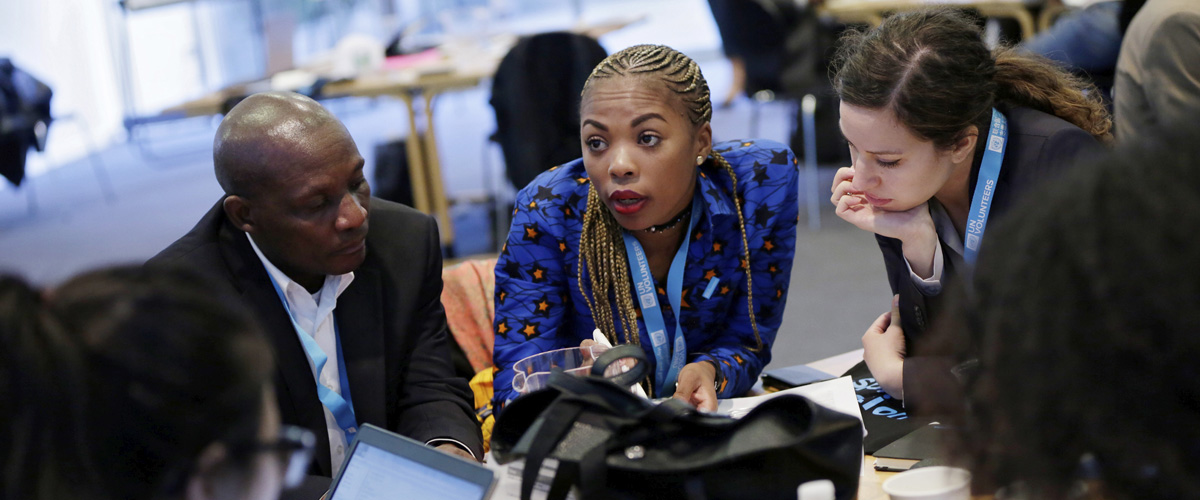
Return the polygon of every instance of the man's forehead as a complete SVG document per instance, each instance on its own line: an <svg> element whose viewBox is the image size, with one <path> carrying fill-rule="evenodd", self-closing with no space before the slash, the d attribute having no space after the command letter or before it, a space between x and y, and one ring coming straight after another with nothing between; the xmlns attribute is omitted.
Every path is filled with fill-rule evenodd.
<svg viewBox="0 0 1200 500"><path fill-rule="evenodd" d="M258 178L259 187L286 197L305 196L332 186L340 186L348 176L358 176L365 163L349 136L313 136L305 141L280 140L263 145L255 161L244 166L258 170L253 177Z"/></svg>

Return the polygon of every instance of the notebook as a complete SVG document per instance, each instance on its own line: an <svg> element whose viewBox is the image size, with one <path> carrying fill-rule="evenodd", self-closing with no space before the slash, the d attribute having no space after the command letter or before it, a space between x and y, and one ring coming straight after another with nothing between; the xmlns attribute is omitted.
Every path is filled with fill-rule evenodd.
<svg viewBox="0 0 1200 500"><path fill-rule="evenodd" d="M934 423L920 428L881 448L874 453L875 461L874 468L878 470L891 471L907 471L923 460L944 458L945 434L950 431L947 427Z"/></svg>
<svg viewBox="0 0 1200 500"><path fill-rule="evenodd" d="M494 472L481 465L443 453L422 443L372 425L361 426L330 491L329 500L378 500L403 498L409 500L483 500L489 498L494 484Z"/></svg>

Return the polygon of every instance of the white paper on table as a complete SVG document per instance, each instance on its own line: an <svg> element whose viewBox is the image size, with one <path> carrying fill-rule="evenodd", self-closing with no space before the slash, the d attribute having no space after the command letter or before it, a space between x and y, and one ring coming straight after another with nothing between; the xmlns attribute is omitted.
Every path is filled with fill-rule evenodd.
<svg viewBox="0 0 1200 500"><path fill-rule="evenodd" d="M500 466L494 457L489 451L485 465L495 473L496 482L490 500L520 500L521 480L524 468L525 460L521 459ZM547 496L557 468L558 463L557 459L547 457L540 468L538 478L531 495L531 500L544 500ZM574 487L568 494L567 500L576 500Z"/></svg>
<svg viewBox="0 0 1200 500"><path fill-rule="evenodd" d="M850 376L845 376L840 378L819 382L763 395L719 400L716 412L735 418L739 418L745 415L752 409L767 400L783 395L794 394L803 396L824 407L853 416L859 420L861 425L862 417L856 394ZM866 431L864 426L863 431L865 437Z"/></svg>
<svg viewBox="0 0 1200 500"><path fill-rule="evenodd" d="M738 418L746 415L752 409L767 400L787 394L794 394L803 396L817 404L835 411L851 415L859 420L864 437L867 435L856 393L850 376L844 376L839 378L810 384L760 396L756 396L719 400L716 413ZM866 473L865 462L860 471L860 476Z"/></svg>

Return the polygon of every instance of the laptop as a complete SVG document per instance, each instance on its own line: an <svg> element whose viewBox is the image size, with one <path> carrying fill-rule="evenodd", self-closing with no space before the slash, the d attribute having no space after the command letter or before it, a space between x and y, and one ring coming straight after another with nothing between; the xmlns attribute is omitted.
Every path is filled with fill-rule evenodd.
<svg viewBox="0 0 1200 500"><path fill-rule="evenodd" d="M412 500L483 500L489 498L495 482L493 471L473 462L446 454L417 441L366 423L360 428L341 469L335 478L328 500L378 500L402 498Z"/></svg>

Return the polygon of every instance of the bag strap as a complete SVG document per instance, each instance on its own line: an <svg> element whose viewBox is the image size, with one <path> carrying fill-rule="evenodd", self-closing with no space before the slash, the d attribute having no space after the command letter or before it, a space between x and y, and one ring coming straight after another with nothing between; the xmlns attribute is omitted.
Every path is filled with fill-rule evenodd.
<svg viewBox="0 0 1200 500"><path fill-rule="evenodd" d="M648 363L645 351L640 347L630 344L622 344L607 350L598 357L593 364L590 372L592 376L604 378L608 367L619 360L626 359L632 359L636 362L627 370L607 379L620 386L627 387L640 382L648 372Z"/></svg>
<svg viewBox="0 0 1200 500"><path fill-rule="evenodd" d="M553 479L549 490L546 496L546 500L565 500L570 492L570 487L576 483L576 476L563 469L560 462L560 466Z"/></svg>
<svg viewBox="0 0 1200 500"><path fill-rule="evenodd" d="M638 346L625 344L609 349L594 362L590 375L600 377L603 381L585 379L557 371L552 373L547 382L550 387L558 388L561 394L544 412L538 419L540 423L535 439L529 445L522 474L521 500L530 500L534 486L538 478L542 464L571 429L577 419L588 405L599 405L608 407L612 411L616 410L611 397L602 397L605 390L628 397L632 401L641 401L626 390L628 386L640 381L648 373L647 359L644 351ZM571 485L579 478L564 470L561 461L547 496L547 500L560 500L566 497ZM602 477L606 447L601 444L586 452L585 456L592 470L584 477ZM629 370L610 378L604 378L604 372L613 363L625 359L633 359L634 363ZM567 395L587 397L591 396L599 398L583 401ZM592 482L590 487L596 490L604 484L602 480L598 483ZM597 462L601 470L596 472Z"/></svg>
<svg viewBox="0 0 1200 500"><path fill-rule="evenodd" d="M583 500L603 498L604 489L607 485L607 466L606 459L608 451L608 446L599 444L583 454L579 462L579 475L580 495Z"/></svg>
<svg viewBox="0 0 1200 500"><path fill-rule="evenodd" d="M656 423L668 422L680 417L693 413L696 411L692 406L678 399L673 398L668 398L653 406L642 418Z"/></svg>
<svg viewBox="0 0 1200 500"><path fill-rule="evenodd" d="M548 408L544 414L538 419L542 422L537 436L531 444L525 458L525 463L522 475L521 492L521 500L530 500L534 486L537 480L543 461L555 448L559 442L571 428L584 407L578 402L560 398Z"/></svg>

